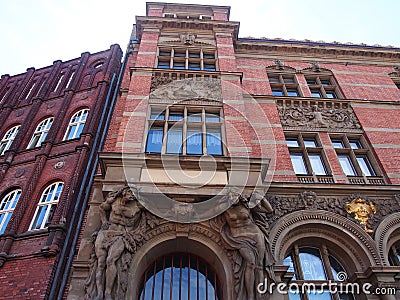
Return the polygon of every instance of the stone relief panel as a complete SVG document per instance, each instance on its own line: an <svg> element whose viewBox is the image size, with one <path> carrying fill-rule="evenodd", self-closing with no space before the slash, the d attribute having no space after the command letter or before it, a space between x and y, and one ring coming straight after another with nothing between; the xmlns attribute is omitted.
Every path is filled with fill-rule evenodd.
<svg viewBox="0 0 400 300"><path fill-rule="evenodd" d="M277 106L282 125L285 129L298 130L309 130L328 131L332 130L339 131L361 132L361 126L349 103L318 102L314 101L286 100L277 100Z"/></svg>

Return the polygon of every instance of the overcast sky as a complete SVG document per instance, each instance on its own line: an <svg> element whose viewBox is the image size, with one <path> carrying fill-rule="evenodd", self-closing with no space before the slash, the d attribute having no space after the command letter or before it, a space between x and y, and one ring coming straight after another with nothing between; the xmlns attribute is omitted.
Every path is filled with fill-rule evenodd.
<svg viewBox="0 0 400 300"><path fill-rule="evenodd" d="M137 0L11 0L0 0L0 24L1 28L0 65L0 73L13 75L25 72L28 67L40 68L50 65L56 60L60 59L64 61L78 57L84 52L88 51L92 53L107 49L111 44L118 43L125 50L136 15L145 15L145 1ZM396 0L251 0L240 1L232 0L199 0L195 1L175 0L170 2L222 5L231 6L231 20L240 22L239 37L260 37L294 39L309 39L315 41L365 43L370 45L379 44L385 46L391 45L400 47L399 19L400 1Z"/></svg>

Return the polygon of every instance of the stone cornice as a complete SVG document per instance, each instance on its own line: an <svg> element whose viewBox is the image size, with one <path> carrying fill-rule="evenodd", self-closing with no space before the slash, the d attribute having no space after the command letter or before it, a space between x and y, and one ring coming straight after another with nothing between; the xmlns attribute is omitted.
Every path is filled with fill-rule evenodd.
<svg viewBox="0 0 400 300"><path fill-rule="evenodd" d="M138 38L140 41L143 29L147 27L152 28L164 29L167 28L189 30L193 31L198 30L210 30L216 32L227 32L231 33L233 38L236 40L238 39L239 26L239 22L223 21L211 20L189 19L176 19L157 17L149 17L139 16L136 17L137 33Z"/></svg>
<svg viewBox="0 0 400 300"><path fill-rule="evenodd" d="M326 59L332 58L337 59L371 60L375 61L390 60L398 62L400 61L400 48L378 47L370 46L354 45L321 43L294 41L266 40L239 39L235 43L237 54L257 53L287 57L288 56L311 57L315 60L316 57L320 57Z"/></svg>

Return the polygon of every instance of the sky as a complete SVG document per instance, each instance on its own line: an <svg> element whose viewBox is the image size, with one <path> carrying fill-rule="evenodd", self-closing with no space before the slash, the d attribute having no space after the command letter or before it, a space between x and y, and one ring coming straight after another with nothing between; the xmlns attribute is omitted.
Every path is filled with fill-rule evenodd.
<svg viewBox="0 0 400 300"><path fill-rule="evenodd" d="M146 1L134 0L0 0L0 75L5 74L14 75L25 72L28 67L42 68L50 65L56 60L64 61L76 58L86 51L93 53L107 49L116 42L125 51L136 16L145 16ZM398 13L400 9L400 1L396 0L253 0L240 1L234 0L197 0L193 1L175 0L170 2L205 4L231 6L231 20L240 22L239 37L274 38L321 41L375 45L392 46L400 47L400 37L398 21Z"/></svg>

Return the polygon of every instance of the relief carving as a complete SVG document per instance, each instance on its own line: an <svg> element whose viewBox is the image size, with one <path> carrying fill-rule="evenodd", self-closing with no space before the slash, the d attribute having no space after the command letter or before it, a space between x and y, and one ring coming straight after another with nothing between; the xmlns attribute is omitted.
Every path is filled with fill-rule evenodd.
<svg viewBox="0 0 400 300"><path fill-rule="evenodd" d="M282 101L278 101L278 111L280 116L281 122L284 127L292 127L301 130L313 128L324 129L360 129L361 127L351 107L347 105L336 105L324 103L313 104L313 102L304 101L300 102L286 101L284 104Z"/></svg>
<svg viewBox="0 0 400 300"><path fill-rule="evenodd" d="M196 35L191 33L183 33L185 34L181 34L180 37L181 42L186 45L193 45L195 43Z"/></svg>
<svg viewBox="0 0 400 300"><path fill-rule="evenodd" d="M99 210L102 224L100 230L93 234L94 244L94 252L92 255L90 263L91 267L89 275L85 284L87 299L120 299L122 295L126 292L127 284L126 278L129 265L133 254L143 242L146 226L146 218L144 209L138 201L138 194L133 192L130 187L125 187L115 192L110 192L103 203L99 206Z"/></svg>
<svg viewBox="0 0 400 300"><path fill-rule="evenodd" d="M219 80L203 79L186 79L182 80L171 80L170 84L165 84L161 85L154 83L155 90L151 91L150 98L153 99L165 99L169 100L178 101L190 99L208 99L212 100L221 101L222 100L221 91L221 85ZM166 77L165 82L168 82L169 78L170 77Z"/></svg>
<svg viewBox="0 0 400 300"><path fill-rule="evenodd" d="M346 202L345 205L347 213L351 214L354 213L354 219L360 221L360 225L364 225L365 232L371 233L374 231L367 227L367 223L370 218L371 213L375 214L376 213L376 209L372 202L366 203L368 202L364 199L357 197L350 202Z"/></svg>
<svg viewBox="0 0 400 300"><path fill-rule="evenodd" d="M234 204L223 215L225 222L221 229L221 236L230 249L236 250L233 260L234 280L236 299L242 300L247 299L253 300L257 299L261 296L256 290L257 283L264 282L265 277L270 282L275 282L275 278L273 270L274 260L269 239L269 228L266 222L263 213L272 213L273 209L267 199L263 196L257 193L253 193L251 197L246 197L231 191L229 195Z"/></svg>

